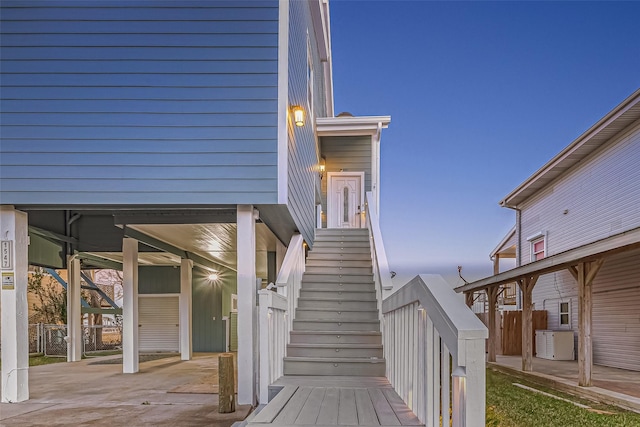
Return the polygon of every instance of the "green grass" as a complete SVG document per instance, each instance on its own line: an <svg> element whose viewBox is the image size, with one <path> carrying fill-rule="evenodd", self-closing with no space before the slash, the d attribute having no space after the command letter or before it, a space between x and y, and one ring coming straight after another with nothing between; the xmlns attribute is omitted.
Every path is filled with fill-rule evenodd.
<svg viewBox="0 0 640 427"><path fill-rule="evenodd" d="M564 426L594 427L609 426L615 427L628 426L640 426L640 414L626 411L616 407L600 404L585 400L518 379L499 372L487 369L487 414L486 425L493 427ZM570 403L562 401L514 386L514 382L525 385L580 403L587 405L596 410L610 412L610 414L604 413L599 413L578 407Z"/></svg>
<svg viewBox="0 0 640 427"><path fill-rule="evenodd" d="M29 360L29 366L37 366L50 364L57 363L66 362L66 357L53 357L47 356L40 354L30 355Z"/></svg>

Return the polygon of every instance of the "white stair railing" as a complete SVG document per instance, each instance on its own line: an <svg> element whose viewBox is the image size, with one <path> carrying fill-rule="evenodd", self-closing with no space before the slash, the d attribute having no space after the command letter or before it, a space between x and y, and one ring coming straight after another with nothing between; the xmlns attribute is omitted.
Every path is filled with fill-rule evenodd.
<svg viewBox="0 0 640 427"><path fill-rule="evenodd" d="M372 192L367 192L365 196L365 209L366 225L369 230L370 241L374 280L376 287L377 300L381 301L386 295L392 291L393 285L391 278L391 274L380 229L376 203L374 198ZM382 321L382 313L380 315Z"/></svg>
<svg viewBox="0 0 640 427"><path fill-rule="evenodd" d="M427 427L440 426L449 426L451 421L453 427L485 426L485 341L489 335L487 329L440 275L419 275L384 300L382 310L384 315L383 340L387 377L399 395Z"/></svg>
<svg viewBox="0 0 640 427"><path fill-rule="evenodd" d="M268 386L283 375L283 360L286 355L286 350L293 324L293 319L298 300L302 279L305 269L305 261L304 240L300 234L294 234L287 249L284 259L276 280L277 293L267 289L259 290L259 322L260 376L259 397L260 403L268 403Z"/></svg>
<svg viewBox="0 0 640 427"><path fill-rule="evenodd" d="M287 310L288 306L286 297L270 290L263 289L258 292L259 296L260 342L259 341L260 359L260 379L259 402L266 404L268 401L268 386L283 375L283 360L286 354L286 346L288 341L289 329L288 331Z"/></svg>

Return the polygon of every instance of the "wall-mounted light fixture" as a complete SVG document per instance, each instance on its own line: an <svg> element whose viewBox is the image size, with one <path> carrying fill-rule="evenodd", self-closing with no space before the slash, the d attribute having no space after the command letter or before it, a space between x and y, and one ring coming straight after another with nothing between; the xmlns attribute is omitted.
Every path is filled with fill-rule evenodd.
<svg viewBox="0 0 640 427"><path fill-rule="evenodd" d="M324 156L322 156L318 165L318 171L320 179L324 179L323 178L326 168L326 160Z"/></svg>
<svg viewBox="0 0 640 427"><path fill-rule="evenodd" d="M293 115L295 124L299 127L304 126L305 120L305 114L304 110L301 106L297 105L295 105L291 107L291 108Z"/></svg>
<svg viewBox="0 0 640 427"><path fill-rule="evenodd" d="M217 272L210 272L212 273L208 274L207 279L212 282L216 282L220 277L219 273Z"/></svg>

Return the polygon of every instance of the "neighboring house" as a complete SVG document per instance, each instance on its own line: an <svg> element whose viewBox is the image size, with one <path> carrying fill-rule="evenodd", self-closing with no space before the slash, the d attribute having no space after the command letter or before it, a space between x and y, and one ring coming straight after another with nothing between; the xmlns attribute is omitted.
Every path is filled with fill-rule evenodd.
<svg viewBox="0 0 640 427"><path fill-rule="evenodd" d="M485 289L490 298L502 285L519 280L522 295L517 304L526 312L531 309L548 311L548 329L575 331L575 351L581 367L581 385L590 385L590 363L632 370L640 370L640 319L638 315L640 300L640 90L638 90L563 150L502 200L499 205L515 210L516 225L491 254L496 263L495 275L456 289L468 293ZM498 268L500 258L516 258L516 267L501 273Z"/></svg>
<svg viewBox="0 0 640 427"><path fill-rule="evenodd" d="M28 399L28 373L23 343L26 338L26 275L29 264L69 270L69 319L79 318L80 271L103 268L123 270L123 371L137 373L139 349L179 351L188 360L193 351L225 351L230 342L224 318L235 317L234 301L237 295L239 403L254 402L255 307L256 287L275 281L289 242L299 233L308 247L313 249L316 227L364 227L365 191L379 199L380 132L390 123L390 117L334 117L329 13L327 1L128 1L18 1L2 2L1 153L0 157L3 255L2 341L17 344L2 346L3 402ZM69 361L80 360L81 326L69 324Z"/></svg>

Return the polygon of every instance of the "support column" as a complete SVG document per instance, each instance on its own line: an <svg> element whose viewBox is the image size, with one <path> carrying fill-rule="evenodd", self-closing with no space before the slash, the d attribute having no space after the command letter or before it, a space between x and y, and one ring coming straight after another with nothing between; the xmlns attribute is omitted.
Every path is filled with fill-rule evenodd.
<svg viewBox="0 0 640 427"><path fill-rule="evenodd" d="M465 303L470 309L473 305L474 295L473 291L469 291L464 294L465 298Z"/></svg>
<svg viewBox="0 0 640 427"><path fill-rule="evenodd" d="M238 356L238 403L254 405L255 401L255 382L254 359L257 355L255 344L256 314L256 265L255 242L255 223L257 212L252 205L237 205L237 284L238 306Z"/></svg>
<svg viewBox="0 0 640 427"><path fill-rule="evenodd" d="M138 327L138 240L131 238L123 238L123 330L122 334L123 348L123 373L135 373L139 371Z"/></svg>
<svg viewBox="0 0 640 427"><path fill-rule="evenodd" d="M0 206L0 226L2 287L0 291L1 317L1 358L2 362L1 373L2 403L22 402L29 399L29 390L28 371L29 367L27 286L28 280L28 219L26 213L15 210L13 206Z"/></svg>
<svg viewBox="0 0 640 427"><path fill-rule="evenodd" d="M180 320L180 344L181 360L191 360L192 356L192 275L193 261L188 259L181 259L180 282L179 312Z"/></svg>
<svg viewBox="0 0 640 427"><path fill-rule="evenodd" d="M532 371L533 347L533 336L532 313L533 309L532 304L532 291L538 277L534 276L518 280L518 284L522 292L522 360L522 371Z"/></svg>
<svg viewBox="0 0 640 427"><path fill-rule="evenodd" d="M82 330L81 297L81 270L80 259L73 255L69 255L67 259L68 280L67 287L67 362L76 362L81 360L82 356L82 341L83 343Z"/></svg>
<svg viewBox="0 0 640 427"><path fill-rule="evenodd" d="M500 289L500 286L493 286L486 289L488 300L488 326L489 330L488 351L488 362L495 362L499 344L498 337L498 333L499 325L498 321L499 317L497 301Z"/></svg>
<svg viewBox="0 0 640 427"><path fill-rule="evenodd" d="M578 264L577 268L569 270L578 274L573 277L576 277L578 284L579 307L578 310L578 365L579 369L578 378L578 384L581 386L592 386L593 353L592 344L592 284L603 263L604 258L593 262L585 262Z"/></svg>

